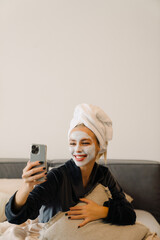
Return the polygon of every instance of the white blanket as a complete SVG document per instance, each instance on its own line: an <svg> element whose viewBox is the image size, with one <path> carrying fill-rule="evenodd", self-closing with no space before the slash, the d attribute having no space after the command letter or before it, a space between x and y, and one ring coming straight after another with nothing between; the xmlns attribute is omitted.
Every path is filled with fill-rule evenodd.
<svg viewBox="0 0 160 240"><path fill-rule="evenodd" d="M38 223L38 219L34 220L28 220L24 223L20 225L11 224L6 221L2 223L0 223L0 240L34 240L38 240L40 235L40 229L41 231L45 223Z"/></svg>
<svg viewBox="0 0 160 240"><path fill-rule="evenodd" d="M6 221L2 223L0 223L0 240L34 240L43 239L44 233L48 231L48 226L47 228L48 223L38 223L38 219L34 220L29 220L24 223L20 225L11 224ZM152 233L152 234L146 229L145 235L141 238L144 240L160 240L155 233ZM46 238L46 240L51 239L56 239L51 237L52 238ZM54 221L53 225L53 229L56 223ZM73 239L68 239L64 239L61 240L71 240ZM76 236L74 236L74 240L76 239ZM62 229L60 229L60 232L62 232ZM120 240L120 236L119 238L116 240Z"/></svg>

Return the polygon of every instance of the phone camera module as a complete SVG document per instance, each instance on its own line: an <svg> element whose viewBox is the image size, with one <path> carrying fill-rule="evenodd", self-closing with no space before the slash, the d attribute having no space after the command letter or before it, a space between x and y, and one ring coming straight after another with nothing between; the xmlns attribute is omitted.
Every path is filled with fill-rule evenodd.
<svg viewBox="0 0 160 240"><path fill-rule="evenodd" d="M39 151L39 147L35 145L33 145L32 148L32 152L33 154L37 154Z"/></svg>

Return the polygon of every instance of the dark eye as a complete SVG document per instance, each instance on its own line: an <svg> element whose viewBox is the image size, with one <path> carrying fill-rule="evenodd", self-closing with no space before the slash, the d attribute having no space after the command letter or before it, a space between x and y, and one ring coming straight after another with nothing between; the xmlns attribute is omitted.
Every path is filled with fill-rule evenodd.
<svg viewBox="0 0 160 240"><path fill-rule="evenodd" d="M77 144L73 143L70 143L70 145L75 146Z"/></svg>
<svg viewBox="0 0 160 240"><path fill-rule="evenodd" d="M84 142L81 144L86 145L91 144L88 142Z"/></svg>

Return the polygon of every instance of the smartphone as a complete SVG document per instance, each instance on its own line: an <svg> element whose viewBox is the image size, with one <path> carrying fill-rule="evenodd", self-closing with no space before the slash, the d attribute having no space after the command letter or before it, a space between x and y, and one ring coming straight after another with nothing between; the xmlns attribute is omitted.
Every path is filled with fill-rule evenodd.
<svg viewBox="0 0 160 240"><path fill-rule="evenodd" d="M30 157L30 161L33 162L37 161L41 161L44 162L40 165L34 167L45 167L47 172L47 146L42 144L32 144L31 146ZM37 180L41 181L44 181L44 177ZM37 174L33 174L36 175L40 173L35 173Z"/></svg>

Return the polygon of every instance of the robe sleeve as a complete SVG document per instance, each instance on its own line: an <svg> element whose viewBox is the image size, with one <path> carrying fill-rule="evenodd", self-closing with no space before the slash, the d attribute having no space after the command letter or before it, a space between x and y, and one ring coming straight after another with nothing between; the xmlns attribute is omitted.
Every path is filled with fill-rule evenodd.
<svg viewBox="0 0 160 240"><path fill-rule="evenodd" d="M105 186L109 186L108 187L112 195L112 200L110 197L109 201L104 202L103 206L105 206L109 208L108 214L106 218L103 219L104 222L113 224L118 225L131 225L135 224L136 219L136 215L134 210L132 204L127 201L127 199L126 199L122 189L118 183L114 178L109 170L109 168L105 178Z"/></svg>
<svg viewBox="0 0 160 240"><path fill-rule="evenodd" d="M52 198L52 201L56 196L58 191L58 187L60 182L60 178L59 174L56 170L48 173L47 177L47 181L39 185L36 185L32 192L29 195L26 202L21 208L19 211L15 211L14 206L15 193L10 199L5 208L5 212L8 222L16 224L20 224L24 222L28 219L32 219L32 220L38 217L39 213L39 211L42 205L48 205Z"/></svg>

